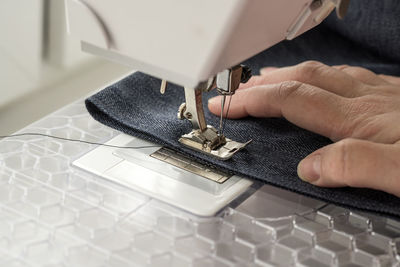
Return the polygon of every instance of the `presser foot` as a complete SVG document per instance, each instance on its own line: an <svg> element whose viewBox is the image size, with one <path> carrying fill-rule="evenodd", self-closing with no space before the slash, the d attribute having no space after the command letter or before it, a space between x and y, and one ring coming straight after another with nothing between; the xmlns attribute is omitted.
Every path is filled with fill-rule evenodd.
<svg viewBox="0 0 400 267"><path fill-rule="evenodd" d="M220 160L226 160L230 159L233 155L242 149L249 144L253 140L243 143L237 142L218 134L217 130L213 127L207 124L207 129L203 131L197 129L187 134L181 136L179 142L188 147L195 150L214 157Z"/></svg>

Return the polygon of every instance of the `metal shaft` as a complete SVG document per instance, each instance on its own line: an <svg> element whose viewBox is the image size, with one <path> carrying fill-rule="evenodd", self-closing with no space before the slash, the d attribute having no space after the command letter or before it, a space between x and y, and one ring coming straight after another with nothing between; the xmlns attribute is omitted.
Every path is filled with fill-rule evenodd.
<svg viewBox="0 0 400 267"><path fill-rule="evenodd" d="M221 106L220 121L218 135L223 135L223 115L225 103L226 97L226 95L223 95L221 99Z"/></svg>
<svg viewBox="0 0 400 267"><path fill-rule="evenodd" d="M207 129L207 125L205 119L202 100L202 90L198 89L188 88L185 87L185 97L186 107L185 116L192 124L193 129L199 129L203 131Z"/></svg>

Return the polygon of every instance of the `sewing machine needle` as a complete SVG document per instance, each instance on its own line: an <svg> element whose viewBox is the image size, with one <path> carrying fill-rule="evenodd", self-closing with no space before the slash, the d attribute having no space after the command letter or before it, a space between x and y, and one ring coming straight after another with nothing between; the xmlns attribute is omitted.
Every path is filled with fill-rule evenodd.
<svg viewBox="0 0 400 267"><path fill-rule="evenodd" d="M218 134L220 135L224 134L222 133L223 129L223 117L224 107L225 105L226 95L223 95L221 99L221 108L220 121L219 130Z"/></svg>

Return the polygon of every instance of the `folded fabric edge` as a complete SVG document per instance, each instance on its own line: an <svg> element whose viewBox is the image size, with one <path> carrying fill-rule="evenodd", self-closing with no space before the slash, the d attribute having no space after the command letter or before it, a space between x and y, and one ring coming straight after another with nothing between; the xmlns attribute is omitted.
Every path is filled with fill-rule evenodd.
<svg viewBox="0 0 400 267"><path fill-rule="evenodd" d="M135 129L135 130L128 128L117 119L111 117L103 111L90 99L86 99L85 102L86 107L91 116L97 121L122 132L154 143L176 150L174 146L160 139L153 135ZM304 191L293 188L286 187L276 183L259 179L259 178L250 176L240 172L235 172L222 166L219 166L205 160L196 155L197 151L189 153L183 148L178 151L183 153L189 157L203 164L217 168L218 168L231 174L235 174L249 178L267 184L303 195L326 202L327 200L317 195L314 195ZM361 207L347 204L338 200L329 200L329 202L340 206L366 212L371 212L386 216L400 221L400 212L394 212L384 209L378 209L371 207Z"/></svg>

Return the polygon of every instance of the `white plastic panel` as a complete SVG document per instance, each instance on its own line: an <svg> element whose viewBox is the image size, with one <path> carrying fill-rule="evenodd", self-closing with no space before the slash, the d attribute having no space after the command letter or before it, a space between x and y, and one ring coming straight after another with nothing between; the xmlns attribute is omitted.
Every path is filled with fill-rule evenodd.
<svg viewBox="0 0 400 267"><path fill-rule="evenodd" d="M80 158L76 160L73 164L78 167L119 184L126 186L152 197L166 202L172 205L200 216L212 216L226 206L249 188L253 184L250 180L234 176L221 184L215 182L199 176L149 156L161 147L128 135L121 134L106 143L116 146L126 146L130 147L143 146L153 146L145 149L118 149L106 147L99 147Z"/></svg>

